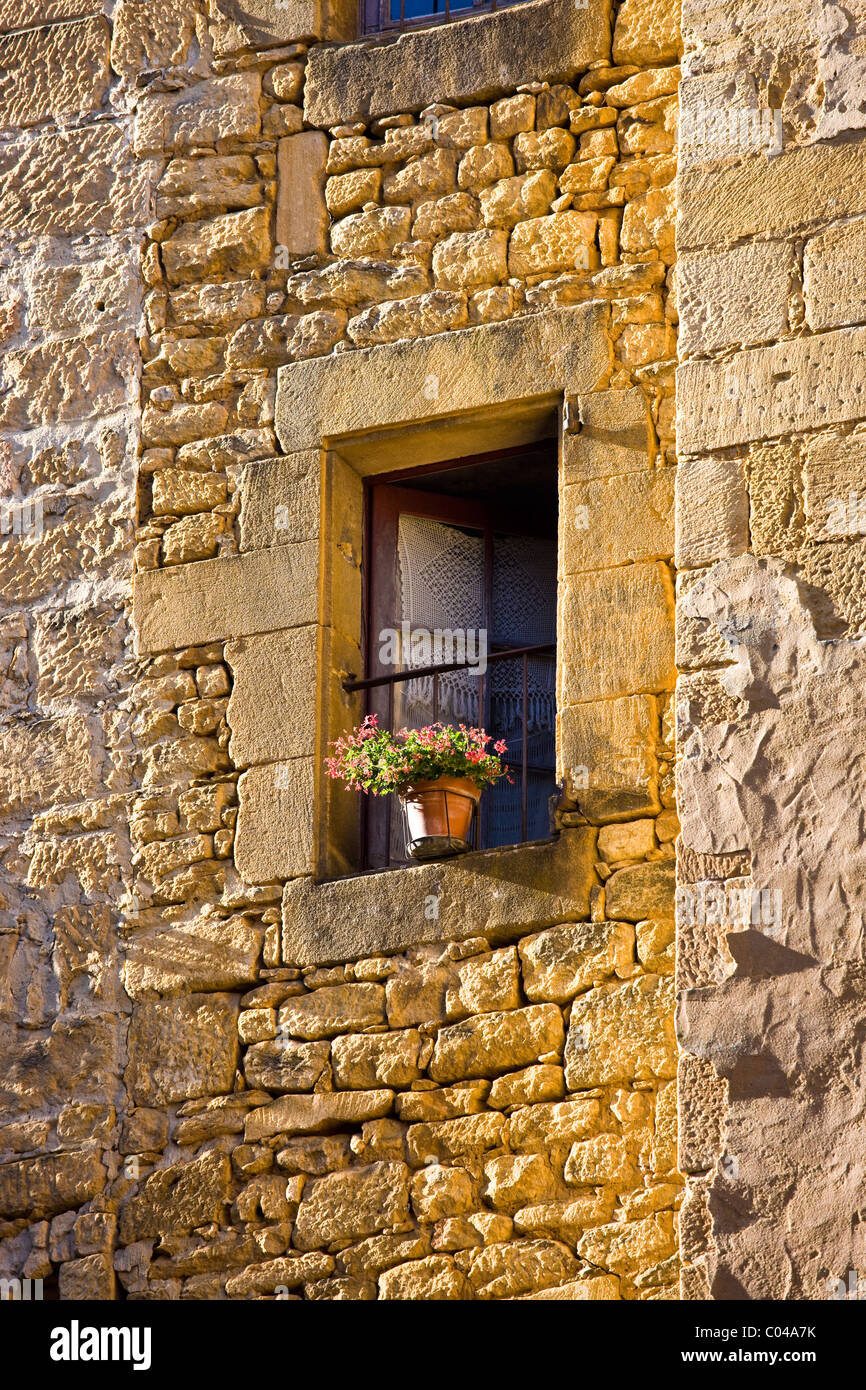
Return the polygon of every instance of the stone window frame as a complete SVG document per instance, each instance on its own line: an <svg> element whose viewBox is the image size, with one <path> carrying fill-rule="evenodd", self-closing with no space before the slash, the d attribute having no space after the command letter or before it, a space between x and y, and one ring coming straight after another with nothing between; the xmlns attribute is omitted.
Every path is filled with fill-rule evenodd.
<svg viewBox="0 0 866 1390"><path fill-rule="evenodd" d="M511 930L586 915L584 859L593 854L594 832L585 822L658 814L659 705L652 691L665 689L674 657L665 566L649 562L596 570L577 519L586 494L613 471L636 518L652 497L654 452L646 398L640 388L610 388L613 363L607 303L592 301L442 334L292 362L278 371L275 426L282 454L245 464L240 475L240 553L138 574L134 586L134 617L141 656L221 640L235 680L228 710L231 756L240 773L234 865L245 883L283 883L285 958L304 964L402 948L415 941ZM357 874L353 852L357 823L355 801L324 775L327 742L358 720L359 700L342 689L345 673L360 669L362 478L405 466L407 449L418 466L549 438L556 429L560 447L560 550L557 649L557 780L566 783L562 831L554 841L472 852L455 861ZM596 652L595 630L624 605L635 616L615 650ZM600 605L591 622L584 610L588 595Z"/></svg>

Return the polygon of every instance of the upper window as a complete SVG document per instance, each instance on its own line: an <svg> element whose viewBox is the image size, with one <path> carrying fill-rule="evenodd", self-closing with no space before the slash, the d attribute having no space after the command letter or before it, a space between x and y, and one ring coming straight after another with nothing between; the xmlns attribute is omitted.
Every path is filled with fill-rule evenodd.
<svg viewBox="0 0 866 1390"><path fill-rule="evenodd" d="M367 589L365 635L365 683L368 712L376 714L382 728L421 727L436 722L479 725L506 744L510 778L485 792L475 830L475 846L486 849L550 836L550 800L555 792L555 652L557 556L557 499L555 443L370 480L367 490ZM364 798L364 868L382 868L407 862L404 832L391 798Z"/></svg>
<svg viewBox="0 0 866 1390"><path fill-rule="evenodd" d="M518 0L361 0L363 32L370 33L389 31L400 31L415 27L423 27L465 17L472 14L492 11L520 1Z"/></svg>

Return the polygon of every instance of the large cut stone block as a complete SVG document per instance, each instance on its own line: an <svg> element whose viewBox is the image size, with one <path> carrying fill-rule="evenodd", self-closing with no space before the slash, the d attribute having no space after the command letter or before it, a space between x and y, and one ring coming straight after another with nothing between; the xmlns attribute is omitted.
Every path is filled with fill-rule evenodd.
<svg viewBox="0 0 866 1390"><path fill-rule="evenodd" d="M278 189L276 215L276 237L278 245L285 248L290 259L313 255L323 255L327 248L328 212L325 202L325 167L328 150L327 136L321 131L305 131L278 141Z"/></svg>
<svg viewBox="0 0 866 1390"><path fill-rule="evenodd" d="M119 76L134 79L139 72L183 65L196 32L196 11L184 0L119 0L112 17L111 67Z"/></svg>
<svg viewBox="0 0 866 1390"><path fill-rule="evenodd" d="M214 0L209 11L211 17L210 28L214 43L215 56L222 57L239 52L253 51L300 41L333 40L346 40L355 36L358 11L351 0L281 0L278 5L269 0Z"/></svg>
<svg viewBox="0 0 866 1390"><path fill-rule="evenodd" d="M307 878L287 884L283 896L283 960L300 965L328 963L401 950L410 944L485 935L498 940L514 939L525 931L588 915L589 893L594 881L594 832L581 828L568 831L552 842L464 855L458 860L315 884Z"/></svg>
<svg viewBox="0 0 866 1390"><path fill-rule="evenodd" d="M434 1080L445 1084L467 1078L492 1076L536 1063L545 1054L560 1054L563 1046L563 1025L561 1012L554 1004L541 1004L504 1013L485 1014L439 1030L429 1070Z"/></svg>
<svg viewBox="0 0 866 1390"><path fill-rule="evenodd" d="M544 312L508 322L465 329L413 342L400 342L287 365L279 370L276 415L277 434L287 453L320 446L322 439L454 413L457 399L460 411L495 407L506 401L570 392L594 392L610 365L610 348L605 331L606 306L595 304Z"/></svg>
<svg viewBox="0 0 866 1390"><path fill-rule="evenodd" d="M247 883L258 883L289 879L312 871L315 772L312 758L304 757L253 767L242 775L238 784L239 806L235 842L235 866Z"/></svg>
<svg viewBox="0 0 866 1390"><path fill-rule="evenodd" d="M741 352L724 362L687 362L677 370L677 437L680 450L695 453L750 441L770 438L861 418L866 412L862 382L866 376L866 328L848 328Z"/></svg>
<svg viewBox="0 0 866 1390"><path fill-rule="evenodd" d="M129 149L127 133L122 123L98 125L69 131L51 131L33 138L15 140L0 147L0 229L24 236L116 230L143 224L148 218L148 189L154 171L146 162L134 160Z"/></svg>
<svg viewBox="0 0 866 1390"><path fill-rule="evenodd" d="M120 1210L119 1239L122 1245L172 1232L189 1232L194 1228L222 1221L230 1190L231 1164L227 1155L211 1152L190 1162L180 1163L156 1171L148 1177L139 1193L131 1198Z"/></svg>
<svg viewBox="0 0 866 1390"><path fill-rule="evenodd" d="M287 760L313 754L315 750L315 703L318 627L307 626L243 639L226 646L225 658L233 673L234 681L226 716L231 733L230 754L237 768L253 764Z"/></svg>
<svg viewBox="0 0 866 1390"><path fill-rule="evenodd" d="M388 44L359 44L311 49L308 61L305 97L305 118L309 124L326 127L392 113L419 110L429 104L432 91L444 104L466 103L469 99L484 100L533 80L566 81L597 60L610 57L609 5L603 0L579 8L568 0L538 0L530 5L407 34Z"/></svg>
<svg viewBox="0 0 866 1390"><path fill-rule="evenodd" d="M551 1001L562 1005L602 980L612 977L618 968L625 972L633 960L634 950L633 933L622 924L608 921L568 923L523 939L519 947L525 994L532 1001Z"/></svg>
<svg viewBox="0 0 866 1390"><path fill-rule="evenodd" d="M569 406L577 409L579 432L565 432L561 439L562 480L564 484L646 470L655 452L653 427L647 398L639 386L624 390L606 390L583 396Z"/></svg>
<svg viewBox="0 0 866 1390"><path fill-rule="evenodd" d="M134 583L133 617L141 654L313 624L317 617L318 545L308 542L137 574Z"/></svg>
<svg viewBox="0 0 866 1390"><path fill-rule="evenodd" d="M803 283L807 322L814 331L866 320L866 287L858 270L866 258L866 217L830 228L809 239L804 250Z"/></svg>
<svg viewBox="0 0 866 1390"><path fill-rule="evenodd" d="M201 918L185 923L167 924L151 933L133 936L127 945L122 977L127 993L135 1000L202 990L228 990L255 983L262 931L243 917L237 916L224 921L213 918Z"/></svg>
<svg viewBox="0 0 866 1390"><path fill-rule="evenodd" d="M604 986L576 999L572 1005L565 1051L565 1074L567 1088L577 1090L618 1082L674 1077L676 1073L676 1047L673 1018L675 998L673 979L668 976L645 975L622 985Z"/></svg>
<svg viewBox="0 0 866 1390"><path fill-rule="evenodd" d="M626 564L671 558L674 550L674 485L676 470L671 467L628 473L563 487L560 494L560 575L594 571Z"/></svg>
<svg viewBox="0 0 866 1390"><path fill-rule="evenodd" d="M614 819L659 810L656 749L659 742L659 714L655 697L641 695L612 700L584 702L564 709L558 715L560 772L568 794L591 820Z"/></svg>
<svg viewBox="0 0 866 1390"><path fill-rule="evenodd" d="M330 1174L306 1186L298 1211L293 1238L294 1244L301 1250L308 1251L335 1241L357 1240L384 1229L404 1226L408 1219L408 1169L404 1163L377 1163L368 1167Z"/></svg>
<svg viewBox="0 0 866 1390"><path fill-rule="evenodd" d="M237 1028L238 1000L227 994L188 994L179 998L135 1005L130 1026L127 1081L136 1103L147 1106L230 1092L233 1086L238 1050Z"/></svg>
<svg viewBox="0 0 866 1390"><path fill-rule="evenodd" d="M677 190L677 244L681 251L704 246L716 247L755 235L784 235L800 227L866 212L866 186L860 177L863 161L864 139L841 143L822 143L810 146L789 148L771 160L763 152L748 155L733 165L714 164L680 169Z"/></svg>
<svg viewBox="0 0 866 1390"><path fill-rule="evenodd" d="M68 802L93 794L98 786L99 770L99 749L94 740L92 727L79 716L69 715L64 717L9 723L0 733L0 760L4 769L0 802L0 814L43 806L56 802Z"/></svg>
<svg viewBox="0 0 866 1390"><path fill-rule="evenodd" d="M110 30L107 19L101 16L43 28L23 30L0 39L0 69L3 73L0 88L0 128L28 127L51 120L61 122L88 115L100 108L110 82L109 55Z"/></svg>
<svg viewBox="0 0 866 1390"><path fill-rule="evenodd" d="M106 1175L99 1152L92 1150L45 1155L0 1166L0 1213L7 1221L26 1216L29 1220L42 1219L79 1206L97 1195L105 1185Z"/></svg>
<svg viewBox="0 0 866 1390"><path fill-rule="evenodd" d="M701 458L696 460L684 460L678 465L676 483L676 547L675 558L677 569L705 566L726 557L743 553L749 546L749 507L743 460Z"/></svg>
<svg viewBox="0 0 866 1390"><path fill-rule="evenodd" d="M562 587L559 623L560 629L559 708L579 702L606 699L634 693L662 691L673 687L674 593L670 572L665 564L632 564L596 574L571 576ZM604 643L599 650L599 633L604 633Z"/></svg>
<svg viewBox="0 0 866 1390"><path fill-rule="evenodd" d="M245 466L240 476L237 490L240 501L240 547L242 551L265 548L317 538L320 524L320 454L316 449L291 456L253 461Z"/></svg>
<svg viewBox="0 0 866 1390"><path fill-rule="evenodd" d="M795 262L794 248L790 244L757 242L727 250L680 257L677 266L677 300L680 326L679 348L683 356L700 355L732 344L766 342L779 337L788 330L788 299Z"/></svg>
<svg viewBox="0 0 866 1390"><path fill-rule="evenodd" d="M259 73L251 71L218 78L168 93L160 92L142 97L136 112L134 131L134 149L139 156L171 154L195 146L211 147L219 140L249 142L257 139L260 131L259 101L261 80Z"/></svg>

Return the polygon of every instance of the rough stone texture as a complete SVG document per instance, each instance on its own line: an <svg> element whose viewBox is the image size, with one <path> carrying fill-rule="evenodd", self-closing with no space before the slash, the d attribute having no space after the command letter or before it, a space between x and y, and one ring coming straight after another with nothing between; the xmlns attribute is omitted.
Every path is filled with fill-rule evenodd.
<svg viewBox="0 0 866 1390"><path fill-rule="evenodd" d="M231 1090L237 1057L236 1018L237 1011L234 999L228 994L192 994L164 1002L140 1003L134 1009L130 1031L129 1085L136 1102L147 1106Z"/></svg>
<svg viewBox="0 0 866 1390"><path fill-rule="evenodd" d="M2 69L0 88L0 125L4 128L26 127L52 120L59 122L98 110L109 87L109 27L106 20L101 17L80 20L60 26L26 30L0 40L0 65Z"/></svg>

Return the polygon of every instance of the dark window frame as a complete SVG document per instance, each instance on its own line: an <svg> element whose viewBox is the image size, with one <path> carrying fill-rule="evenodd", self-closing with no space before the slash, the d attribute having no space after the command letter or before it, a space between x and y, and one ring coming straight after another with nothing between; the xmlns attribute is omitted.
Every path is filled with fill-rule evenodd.
<svg viewBox="0 0 866 1390"><path fill-rule="evenodd" d="M372 640L389 614L394 614L393 568L400 503L411 501L413 514L427 515L450 524L484 528L485 536L485 582L488 616L492 609L492 542L495 531L523 535L549 533L526 522L515 528L513 513L486 500L459 498L440 493L413 489L411 483L424 475L437 474L526 455L527 445L523 445L363 478L363 556L361 648L363 655L363 681L346 681L345 688L362 692L365 713L377 713L386 728L395 686L368 684L389 674L379 665L377 643ZM372 798L361 797L360 873L370 873L400 866L390 863L391 798L387 798L388 812ZM482 723L490 693L482 677ZM558 654L555 642L543 649L551 653L556 671ZM526 787L526 765L524 761L521 784ZM527 839L502 848L535 842ZM481 828L476 819L476 845ZM524 682L527 662L524 656Z"/></svg>
<svg viewBox="0 0 866 1390"><path fill-rule="evenodd" d="M525 0L473 0L472 4L452 10L450 0L441 0L442 8L440 12L431 12L427 14L407 17L405 13L405 0L400 0L400 16L396 20L391 17L392 0L359 0L361 36L401 33L440 25L471 17L478 14L490 13L525 2ZM429 0L431 4L439 0Z"/></svg>

